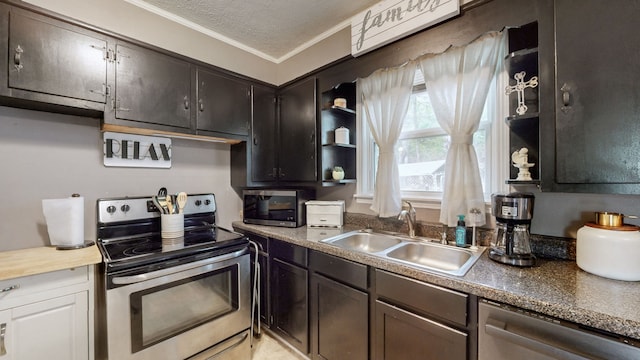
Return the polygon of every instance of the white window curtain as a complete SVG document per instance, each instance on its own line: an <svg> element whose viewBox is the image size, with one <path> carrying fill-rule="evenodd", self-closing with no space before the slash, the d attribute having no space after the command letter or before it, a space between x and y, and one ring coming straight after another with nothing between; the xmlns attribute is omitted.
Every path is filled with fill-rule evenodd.
<svg viewBox="0 0 640 360"><path fill-rule="evenodd" d="M465 215L468 225L484 225L486 219L483 193L476 152L473 146L473 135L477 131L490 86L497 69L502 66L502 58L506 53L506 34L502 32L492 32L482 36L466 46L449 49L441 54L423 56L418 61L424 76L427 90L433 105L438 123L450 136L451 142L446 158L444 191L440 216L440 222L452 226L457 225L457 215ZM475 215L473 209L477 209L480 213Z"/></svg>
<svg viewBox="0 0 640 360"><path fill-rule="evenodd" d="M399 180L399 171L395 152L396 144L401 133L404 118L408 109L416 67L416 63L412 61L399 67L378 70L366 78L357 80L362 92L362 103L365 110L366 119L373 137L379 148L379 155L373 199L370 209L381 217L397 216L402 207L402 201Z"/></svg>

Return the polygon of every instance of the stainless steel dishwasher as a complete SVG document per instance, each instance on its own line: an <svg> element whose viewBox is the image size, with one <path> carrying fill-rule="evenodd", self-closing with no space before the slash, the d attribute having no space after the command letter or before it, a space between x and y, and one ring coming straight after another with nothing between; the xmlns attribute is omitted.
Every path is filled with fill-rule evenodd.
<svg viewBox="0 0 640 360"><path fill-rule="evenodd" d="M478 360L504 360L521 359L531 360L564 359L596 359L635 360L640 359L640 348L629 344L631 341L609 335L587 330L575 324L552 318L502 304L483 300L479 302Z"/></svg>

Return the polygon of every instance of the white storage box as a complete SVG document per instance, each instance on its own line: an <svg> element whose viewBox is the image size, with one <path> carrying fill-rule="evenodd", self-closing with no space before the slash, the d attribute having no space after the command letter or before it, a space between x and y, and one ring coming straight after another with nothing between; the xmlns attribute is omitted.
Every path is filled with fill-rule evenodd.
<svg viewBox="0 0 640 360"><path fill-rule="evenodd" d="M305 202L307 207L306 211L307 217L307 226L314 227L342 227L343 223L345 203L343 200L335 201L320 201L314 200Z"/></svg>

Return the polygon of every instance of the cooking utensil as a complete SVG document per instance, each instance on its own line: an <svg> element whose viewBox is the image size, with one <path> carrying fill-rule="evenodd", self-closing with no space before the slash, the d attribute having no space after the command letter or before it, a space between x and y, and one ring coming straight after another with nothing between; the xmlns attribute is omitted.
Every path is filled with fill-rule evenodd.
<svg viewBox="0 0 640 360"><path fill-rule="evenodd" d="M166 214L165 209L162 205L158 196L152 196L152 200L157 209L161 214Z"/></svg>
<svg viewBox="0 0 640 360"><path fill-rule="evenodd" d="M172 196L167 196L165 201L166 201L167 208L168 210L168 214L172 214L174 213L174 209L173 205Z"/></svg>
<svg viewBox="0 0 640 360"><path fill-rule="evenodd" d="M187 200L187 195L185 192L181 192L177 194L177 198L176 200L178 207L178 213L183 213L184 207L186 206Z"/></svg>
<svg viewBox="0 0 640 360"><path fill-rule="evenodd" d="M167 189L165 187L161 187L158 192L158 196L159 198L163 198L167 196Z"/></svg>
<svg viewBox="0 0 640 360"><path fill-rule="evenodd" d="M624 225L624 217L626 216L620 213L606 212L595 212L596 219L595 223L602 226L617 227ZM628 215L625 217L632 219L638 219L638 217L634 215Z"/></svg>

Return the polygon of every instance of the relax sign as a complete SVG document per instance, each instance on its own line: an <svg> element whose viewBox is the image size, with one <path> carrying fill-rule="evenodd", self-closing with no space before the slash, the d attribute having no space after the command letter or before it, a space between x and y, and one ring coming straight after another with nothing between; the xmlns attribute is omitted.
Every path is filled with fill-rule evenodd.
<svg viewBox="0 0 640 360"><path fill-rule="evenodd" d="M457 15L460 13L459 0L385 0L353 17L351 22L352 56L358 56L394 41L407 35Z"/></svg>
<svg viewBox="0 0 640 360"><path fill-rule="evenodd" d="M104 141L103 145L104 157L104 165L111 167L140 167L171 168L171 138L134 135L109 132L104 132Z"/></svg>

